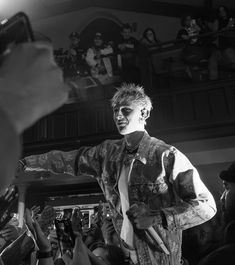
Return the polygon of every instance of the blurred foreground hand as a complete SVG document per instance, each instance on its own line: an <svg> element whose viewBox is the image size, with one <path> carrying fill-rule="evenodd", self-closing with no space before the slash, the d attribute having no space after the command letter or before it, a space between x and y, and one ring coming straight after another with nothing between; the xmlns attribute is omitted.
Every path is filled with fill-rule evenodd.
<svg viewBox="0 0 235 265"><path fill-rule="evenodd" d="M18 134L22 133L25 129L29 127L40 118L48 114L56 109L66 102L68 95L69 87L64 83L62 71L57 65L54 60L52 47L49 43L35 42L33 43L28 43L20 44L12 48L7 54L3 56L3 61L0 67L0 107L7 115L10 121Z"/></svg>

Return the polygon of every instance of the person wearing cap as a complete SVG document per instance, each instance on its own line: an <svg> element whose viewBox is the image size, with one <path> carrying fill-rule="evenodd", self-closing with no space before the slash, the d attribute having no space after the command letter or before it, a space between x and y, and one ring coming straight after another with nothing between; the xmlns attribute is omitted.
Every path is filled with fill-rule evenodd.
<svg viewBox="0 0 235 265"><path fill-rule="evenodd" d="M139 43L136 38L135 39L132 35L132 27L127 23L125 24L124 24L121 30L120 37L117 47L118 57L118 64L121 70L121 75L124 81L129 82L134 82L138 83L139 81L139 71L137 65L137 51L139 44Z"/></svg>
<svg viewBox="0 0 235 265"><path fill-rule="evenodd" d="M111 60L110 61L109 55L113 53L113 49L110 45L106 46L104 44L103 35L99 32L97 32L94 37L93 43L92 47L87 50L86 59L87 64L89 65L90 69L91 76L97 79L103 84L105 84L113 75Z"/></svg>
<svg viewBox="0 0 235 265"><path fill-rule="evenodd" d="M85 52L83 48L80 43L80 36L78 32L71 32L69 35L69 49L65 52L66 56L65 63L65 76L71 77L79 75L85 75L86 72L87 74L87 69L85 61Z"/></svg>
<svg viewBox="0 0 235 265"><path fill-rule="evenodd" d="M225 224L225 225L234 220L235 220L235 210L234 212L235 206L235 162L233 162L229 167L227 170L223 170L220 174L220 178L223 182L224 191L221 197L221 201L223 216L223 220Z"/></svg>
<svg viewBox="0 0 235 265"><path fill-rule="evenodd" d="M235 241L235 182L235 162L233 162L227 169L222 171L219 176L223 183L224 191L222 195L220 200L221 202L223 227L224 225L221 246L213 251L208 255L200 261L199 265L234 265Z"/></svg>
<svg viewBox="0 0 235 265"><path fill-rule="evenodd" d="M79 33L75 32L71 32L69 35L69 43L68 56L69 56L74 60L76 60L77 55L81 52L80 43L80 37Z"/></svg>

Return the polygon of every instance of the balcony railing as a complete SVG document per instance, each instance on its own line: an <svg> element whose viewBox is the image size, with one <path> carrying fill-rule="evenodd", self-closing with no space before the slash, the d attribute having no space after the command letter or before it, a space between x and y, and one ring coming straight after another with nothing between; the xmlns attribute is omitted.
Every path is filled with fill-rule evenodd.
<svg viewBox="0 0 235 265"><path fill-rule="evenodd" d="M158 137L171 142L175 142L179 140L185 140L224 136L235 134L235 80L211 82L201 84L195 84L189 87L185 86L180 89L169 91L161 91L153 94L152 97L154 108L147 123L147 129L151 135ZM39 121L31 128L26 131L24 135L24 150L27 154L47 150L54 148L70 149L80 145L95 144L106 138L113 138L118 136L112 117L112 110L110 104L110 96L115 90L111 85L110 87L92 88L87 92L87 101L65 105L55 112Z"/></svg>

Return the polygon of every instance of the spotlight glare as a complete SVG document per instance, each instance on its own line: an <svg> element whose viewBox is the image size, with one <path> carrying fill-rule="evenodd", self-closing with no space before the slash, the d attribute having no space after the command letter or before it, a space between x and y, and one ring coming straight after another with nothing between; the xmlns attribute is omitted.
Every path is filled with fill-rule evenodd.
<svg viewBox="0 0 235 265"><path fill-rule="evenodd" d="M1 20L0 23L2 25L3 25L9 20L5 18L6 19Z"/></svg>
<svg viewBox="0 0 235 265"><path fill-rule="evenodd" d="M7 0L0 0L0 8L1 10L7 7L7 3L9 6L9 1Z"/></svg>

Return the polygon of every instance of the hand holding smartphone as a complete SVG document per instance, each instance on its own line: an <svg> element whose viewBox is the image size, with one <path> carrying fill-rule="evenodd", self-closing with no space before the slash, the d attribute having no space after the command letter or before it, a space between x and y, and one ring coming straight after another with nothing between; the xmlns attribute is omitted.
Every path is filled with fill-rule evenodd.
<svg viewBox="0 0 235 265"><path fill-rule="evenodd" d="M0 49L3 59L0 65L0 108L5 111L10 121L19 135L27 128L39 119L55 110L66 102L68 97L69 87L65 84L62 71L57 65L54 59L53 52L53 48L50 43L33 42L34 39L29 20L24 13L18 13L0 26Z"/></svg>
<svg viewBox="0 0 235 265"><path fill-rule="evenodd" d="M0 53L1 55L14 45L21 43L34 41L34 37L32 29L30 24L29 19L25 13L21 12L19 12L12 17L8 20L6 19L1 22L0 27Z"/></svg>

